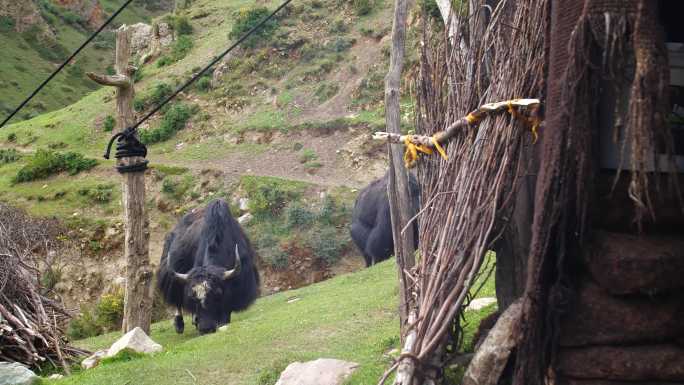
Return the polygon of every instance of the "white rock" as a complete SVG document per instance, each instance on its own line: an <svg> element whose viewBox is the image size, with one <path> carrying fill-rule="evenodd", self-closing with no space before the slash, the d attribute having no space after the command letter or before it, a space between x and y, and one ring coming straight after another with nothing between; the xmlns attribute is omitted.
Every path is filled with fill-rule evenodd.
<svg viewBox="0 0 684 385"><path fill-rule="evenodd" d="M253 215L250 213L245 213L245 214L241 216L238 218L238 222L242 225L247 223L253 219Z"/></svg>
<svg viewBox="0 0 684 385"><path fill-rule="evenodd" d="M471 301L466 309L466 311L470 311L472 310L477 311L497 302L496 298L492 297L484 297L482 298L478 298Z"/></svg>
<svg viewBox="0 0 684 385"><path fill-rule="evenodd" d="M282 373L276 385L339 385L343 383L347 377L355 371L359 364L335 359L325 359L325 358L303 363L299 362L295 362L289 365Z"/></svg>
<svg viewBox="0 0 684 385"><path fill-rule="evenodd" d="M81 367L84 369L90 369L97 366L99 364L100 360L106 357L107 351L108 350L99 350L81 362Z"/></svg>
<svg viewBox="0 0 684 385"><path fill-rule="evenodd" d="M61 374L56 373L51 375L47 378L50 379L54 380L63 378L65 377Z"/></svg>
<svg viewBox="0 0 684 385"><path fill-rule="evenodd" d="M218 329L219 332L226 332L228 329L228 325L226 324L227 325L220 326Z"/></svg>
<svg viewBox="0 0 684 385"><path fill-rule="evenodd" d="M240 198L239 201L239 209L244 212L244 211L248 211L249 207L249 199L247 198Z"/></svg>
<svg viewBox="0 0 684 385"><path fill-rule="evenodd" d="M107 352L106 357L112 357L124 349L130 349L139 353L154 353L162 350L162 346L158 344L148 337L140 327L137 327L127 333L112 345Z"/></svg>
<svg viewBox="0 0 684 385"><path fill-rule="evenodd" d="M35 383L38 381L39 377L24 365L17 363L0 362L0 385L30 385Z"/></svg>

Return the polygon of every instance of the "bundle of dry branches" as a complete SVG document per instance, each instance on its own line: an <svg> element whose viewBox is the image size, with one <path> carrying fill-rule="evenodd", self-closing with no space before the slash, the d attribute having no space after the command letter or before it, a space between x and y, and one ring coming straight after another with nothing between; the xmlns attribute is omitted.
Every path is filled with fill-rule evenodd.
<svg viewBox="0 0 684 385"><path fill-rule="evenodd" d="M19 362L38 369L47 363L57 367L61 367L68 372L68 364L76 357L87 352L69 346L65 340L63 327L70 316L63 306L41 292L37 259L38 254L47 253L57 247L55 236L60 230L53 221L32 218L19 210L0 204L0 361Z"/></svg>
<svg viewBox="0 0 684 385"><path fill-rule="evenodd" d="M435 384L440 368L444 366L447 347L457 351L460 344L458 336L455 340L449 338L469 298L469 292L478 275L485 255L505 228L507 215L512 209L517 180L526 172L529 158L525 154L534 141L528 125L510 114L499 114L482 120L476 129L464 129L450 137L447 150L448 161L436 156L422 159L418 166L419 177L422 188L422 210L419 214L420 234L420 260L414 271L413 295L418 304L411 317L416 320L410 327L405 346L399 361L392 369L398 368L395 384ZM533 0L521 2L500 1L495 8L471 9L471 18L453 14L459 29L454 39L443 36L437 37L426 26L417 91L417 126L419 134L431 136L462 120L472 110L484 101L510 100L519 97L539 97L542 93L544 66L544 24L546 8L546 0ZM473 24L473 13L488 12L488 25ZM468 50L458 49L461 44L470 45Z"/></svg>

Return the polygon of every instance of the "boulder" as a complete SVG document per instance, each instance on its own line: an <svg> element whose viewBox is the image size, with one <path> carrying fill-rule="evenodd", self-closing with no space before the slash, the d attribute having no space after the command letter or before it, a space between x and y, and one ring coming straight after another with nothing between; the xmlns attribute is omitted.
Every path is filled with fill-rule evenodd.
<svg viewBox="0 0 684 385"><path fill-rule="evenodd" d="M38 382L39 377L24 365L17 363L0 362L0 385L30 385Z"/></svg>
<svg viewBox="0 0 684 385"><path fill-rule="evenodd" d="M145 353L145 354L158 352L162 350L162 346L153 341L140 327L136 327L127 333L112 345L108 350L106 356L111 358L124 349L129 349L139 353Z"/></svg>
<svg viewBox="0 0 684 385"><path fill-rule="evenodd" d="M99 350L94 353L90 356L85 359L81 362L81 367L84 369L90 369L96 367L102 359L106 357L107 353L107 350Z"/></svg>
<svg viewBox="0 0 684 385"><path fill-rule="evenodd" d="M282 373L276 385L341 385L349 375L353 373L359 365L355 363L334 359L328 359L324 358L303 363L299 362L295 362L289 365Z"/></svg>
<svg viewBox="0 0 684 385"><path fill-rule="evenodd" d="M599 285L613 294L617 295L639 293L649 293L667 291L683 288L684 282L681 278L684 274L684 239L675 237L636 236L622 233L596 232L595 240L585 255L585 262L594 279Z"/></svg>
<svg viewBox="0 0 684 385"><path fill-rule="evenodd" d="M657 381L684 382L684 349L671 344L661 344L657 345L619 346L594 346L583 348L565 348L560 351L557 368L558 372L565 376L580 379L601 379L619 381Z"/></svg>
<svg viewBox="0 0 684 385"><path fill-rule="evenodd" d="M628 344L642 342L666 341L679 338L684 338L684 311L684 297L674 294L663 296L638 296L620 297L612 295L589 279L579 285L575 302L561 318L561 331L560 342L561 346L605 345L614 344Z"/></svg>

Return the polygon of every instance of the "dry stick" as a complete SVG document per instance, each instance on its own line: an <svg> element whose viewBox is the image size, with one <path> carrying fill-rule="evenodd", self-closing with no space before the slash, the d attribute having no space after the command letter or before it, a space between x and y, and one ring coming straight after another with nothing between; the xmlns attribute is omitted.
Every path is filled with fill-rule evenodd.
<svg viewBox="0 0 684 385"><path fill-rule="evenodd" d="M59 341L59 337L53 335L53 339L58 357L66 374L71 376L71 372L62 354ZM53 310L53 316L54 326L56 330L57 328L57 324L55 312Z"/></svg>

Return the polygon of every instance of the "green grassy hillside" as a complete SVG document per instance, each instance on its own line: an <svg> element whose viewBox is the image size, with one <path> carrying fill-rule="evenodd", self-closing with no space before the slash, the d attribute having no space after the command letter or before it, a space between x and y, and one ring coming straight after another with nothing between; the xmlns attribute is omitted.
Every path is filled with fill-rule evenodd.
<svg viewBox="0 0 684 385"><path fill-rule="evenodd" d="M390 363L388 352L399 345L397 305L398 293L395 263L390 260L356 273L343 275L318 284L261 298L248 311L235 315L227 331L199 337L187 318L185 335L176 335L170 320L153 325L150 337L164 346L164 352L150 356L106 363L92 370L84 371L54 383L59 384L137 384L247 384L272 385L287 364L294 361L310 360L323 357L343 359L359 363L360 367L347 384L374 385ZM93 350L106 348L119 337L118 332L94 338L75 342L80 346ZM493 305L479 311L466 313L466 341L470 341L480 319L495 309ZM489 279L478 296L494 296L493 279ZM484 282L482 277L475 286Z"/></svg>
<svg viewBox="0 0 684 385"><path fill-rule="evenodd" d="M33 0L43 21L31 28L20 33L10 28L0 28L0 46L3 52L3 57L0 61L0 87L3 91L0 95L0 119L3 119L45 79L68 55L85 41L92 32L90 27L74 13L69 11L50 0ZM113 32L106 32L90 44L62 74L58 75L14 120L17 121L72 104L97 88L96 84L83 76L85 72L94 70L103 71L113 63L112 50L114 46ZM159 9L150 10L135 1L117 17L112 27L125 23L149 22L152 16L159 14ZM105 15L110 15L117 10L123 1L119 0L99 0ZM54 34L54 40L48 39L41 34L44 28L50 29ZM2 22L14 23L10 18L2 16Z"/></svg>

